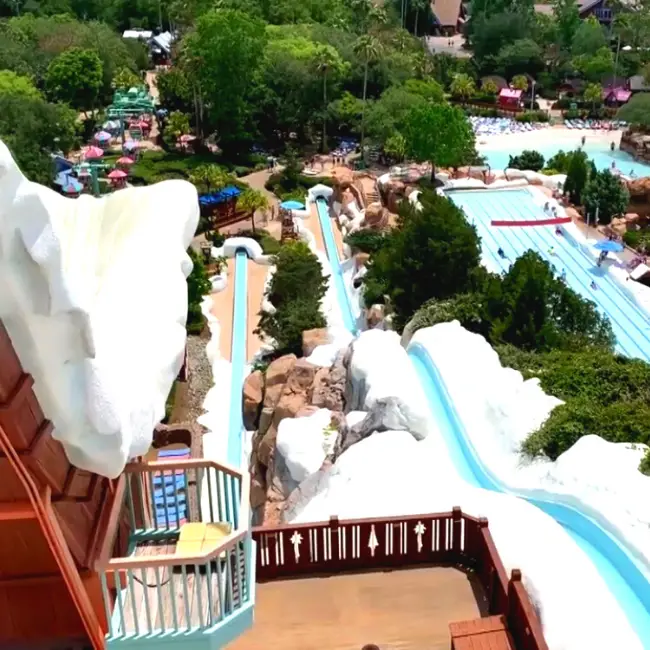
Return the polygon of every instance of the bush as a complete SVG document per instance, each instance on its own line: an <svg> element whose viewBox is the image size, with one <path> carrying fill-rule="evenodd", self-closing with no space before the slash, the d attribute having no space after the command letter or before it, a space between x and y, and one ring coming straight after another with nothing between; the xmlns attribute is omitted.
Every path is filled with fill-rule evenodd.
<svg viewBox="0 0 650 650"><path fill-rule="evenodd" d="M302 354L302 332L309 329L325 327L326 321L321 311L320 302L327 289L327 281L322 275L322 268L318 259L304 242L289 242L282 246L275 258L276 269L265 295L275 308L274 313L262 311L256 333L274 340L276 352Z"/></svg>
<svg viewBox="0 0 650 650"><path fill-rule="evenodd" d="M304 203L306 192L312 187L318 184L323 184L329 186L333 186L333 180L328 177L315 177L298 174L288 173L285 169L284 171L272 174L266 182L265 187L267 190L273 192L281 201L292 200L297 200Z"/></svg>
<svg viewBox="0 0 650 650"><path fill-rule="evenodd" d="M625 213L629 200L629 193L625 184L608 170L604 170L590 175L582 195L584 206L590 215L595 215L598 208L598 220L600 224L609 224L613 217Z"/></svg>
<svg viewBox="0 0 650 650"><path fill-rule="evenodd" d="M543 155L536 151L530 150L524 150L520 156L510 156L508 167L515 169L523 170L540 171L544 166L544 159Z"/></svg>
<svg viewBox="0 0 650 650"><path fill-rule="evenodd" d="M202 256L190 247L187 252L193 264L193 269L187 279L188 293L188 307L186 327L189 334L200 334L204 325L204 319L201 309L201 303L205 295L209 294L212 288L205 267Z"/></svg>
<svg viewBox="0 0 650 650"><path fill-rule="evenodd" d="M546 123L550 120L548 115L545 111L533 110L517 114L515 118L516 121L524 123Z"/></svg>
<svg viewBox="0 0 650 650"><path fill-rule="evenodd" d="M374 254L384 246L386 238L384 233L376 230L368 229L361 229L346 236L345 242L354 252L354 250L370 254Z"/></svg>
<svg viewBox="0 0 650 650"><path fill-rule="evenodd" d="M635 231L626 231L623 236L624 243L634 249L638 248L642 240L642 236L640 231Z"/></svg>
<svg viewBox="0 0 650 650"><path fill-rule="evenodd" d="M281 243L267 231L263 229L256 229L255 231L249 230L245 230L237 232L237 236L250 238L259 243L265 255L274 255L278 253L281 247Z"/></svg>

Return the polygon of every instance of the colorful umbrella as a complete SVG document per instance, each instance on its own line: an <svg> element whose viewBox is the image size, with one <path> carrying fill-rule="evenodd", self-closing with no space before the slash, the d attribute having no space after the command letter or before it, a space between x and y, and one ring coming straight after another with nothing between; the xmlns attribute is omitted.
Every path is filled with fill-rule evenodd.
<svg viewBox="0 0 650 650"><path fill-rule="evenodd" d="M108 178L113 180L118 179L122 179L128 176L124 171L117 169L115 169L108 174Z"/></svg>
<svg viewBox="0 0 650 650"><path fill-rule="evenodd" d="M182 143L186 143L192 141L196 139L196 136L190 135L191 134L180 135L179 141Z"/></svg>
<svg viewBox="0 0 650 650"><path fill-rule="evenodd" d="M100 147L90 146L84 153L84 158L87 160L93 159L97 159L102 157L104 152Z"/></svg>
<svg viewBox="0 0 650 650"><path fill-rule="evenodd" d="M94 137L98 142L106 142L110 140L112 136L111 135L111 134L106 131L101 131L97 133L96 133Z"/></svg>
<svg viewBox="0 0 650 650"><path fill-rule="evenodd" d="M124 157L121 157L116 161L118 165L124 165L128 166L133 165L135 161L131 158L126 156L122 156Z"/></svg>
<svg viewBox="0 0 650 650"><path fill-rule="evenodd" d="M133 140L127 140L129 141L125 142L123 148L129 150L137 149L139 147L139 143L137 141Z"/></svg>

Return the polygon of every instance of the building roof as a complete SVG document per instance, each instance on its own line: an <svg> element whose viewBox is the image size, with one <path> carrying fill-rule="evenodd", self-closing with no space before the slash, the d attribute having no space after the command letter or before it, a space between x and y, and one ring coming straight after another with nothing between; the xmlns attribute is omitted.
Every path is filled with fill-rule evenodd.
<svg viewBox="0 0 650 650"><path fill-rule="evenodd" d="M635 75L630 77L628 81L629 89L632 91L646 91L650 90L650 85L646 83L645 79L643 75Z"/></svg>
<svg viewBox="0 0 650 650"><path fill-rule="evenodd" d="M430 5L431 10L439 25L445 27L449 26L456 27L461 16L462 5L461 0L431 0Z"/></svg>
<svg viewBox="0 0 650 650"><path fill-rule="evenodd" d="M502 97L508 99L520 99L522 94L521 90L509 88L502 88L499 93L499 97Z"/></svg>
<svg viewBox="0 0 650 650"><path fill-rule="evenodd" d="M125 30L122 37L126 39L138 39L147 40L151 39L153 35L152 31L143 30L139 29Z"/></svg>
<svg viewBox="0 0 650 650"><path fill-rule="evenodd" d="M170 53L173 40L173 35L169 32L164 32L159 34L152 39L152 43L166 53Z"/></svg>
<svg viewBox="0 0 650 650"><path fill-rule="evenodd" d="M602 92L602 98L605 99L612 97L615 101L623 103L628 101L630 99L632 92L624 88L619 87L615 88L604 89Z"/></svg>

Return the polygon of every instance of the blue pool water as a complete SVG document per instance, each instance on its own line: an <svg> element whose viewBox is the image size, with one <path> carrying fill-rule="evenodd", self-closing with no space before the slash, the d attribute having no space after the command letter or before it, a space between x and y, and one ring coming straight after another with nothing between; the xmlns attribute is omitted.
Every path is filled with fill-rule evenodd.
<svg viewBox="0 0 650 650"><path fill-rule="evenodd" d="M520 220L532 220L546 216L526 189L516 190L461 191L449 193L449 197L464 211L469 221L475 225L480 236L484 256L494 271L506 271L514 260L527 250L534 250L544 259L554 266L558 275L565 269L567 284L580 295L594 302L601 313L608 316L617 340L617 348L622 354L650 361L650 318L631 301L620 286L603 267L598 267L595 262L582 251L571 238L556 235L554 226L514 227L494 227L489 224L492 219ZM501 247L508 259L501 259L497 253ZM598 288L594 290L590 287L593 280ZM550 254L553 247L555 254Z"/></svg>
<svg viewBox="0 0 650 650"><path fill-rule="evenodd" d="M650 176L650 165L644 164L635 160L628 154L619 150L612 151L607 147L591 145L587 142L584 148L590 159L592 159L598 170L611 169L613 163L622 174L629 175L632 171L637 177ZM576 150L580 132L576 134L576 146L549 144L542 147L531 147L517 144L516 135L510 136L514 138L512 147L506 150L496 150L482 149L478 152L484 157L492 169L501 170L507 168L510 156L520 155L524 149L534 149L540 152L547 161L560 150L569 151Z"/></svg>
<svg viewBox="0 0 650 650"><path fill-rule="evenodd" d="M645 649L650 648L650 584L646 577L620 543L595 521L577 510L561 503L541 500L519 495L557 521L586 554L595 566L641 641ZM482 463L467 436L463 425L448 394L442 378L423 346L416 344L409 347L409 356L414 366L426 395L433 416L444 439L453 462L460 475L471 485L492 491L513 494Z"/></svg>

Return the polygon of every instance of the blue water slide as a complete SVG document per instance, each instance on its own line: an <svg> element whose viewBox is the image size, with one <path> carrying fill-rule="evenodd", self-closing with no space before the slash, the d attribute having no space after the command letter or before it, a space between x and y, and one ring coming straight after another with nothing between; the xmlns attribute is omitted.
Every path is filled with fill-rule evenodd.
<svg viewBox="0 0 650 650"><path fill-rule="evenodd" d="M598 521L577 509L558 500L542 499L508 488L482 463L466 433L464 426L454 406L440 373L425 348L416 342L408 347L408 354L414 366L426 395L432 414L444 439L455 467L461 476L471 485L496 492L506 493L521 497L556 520L586 554L599 572L645 648L650 650L650 583L647 576L620 539L606 530L607 520Z"/></svg>
<svg viewBox="0 0 650 650"><path fill-rule="evenodd" d="M351 333L356 334L358 329L356 324L356 320L353 313L348 292L346 289L339 257L328 209L327 204L323 199L319 198L316 205L324 243L332 272L331 276L333 280L338 300L343 316L345 326Z"/></svg>
<svg viewBox="0 0 650 650"><path fill-rule="evenodd" d="M246 361L247 331L247 282L248 260L246 249L238 249L235 256L234 294L232 333L231 346L231 366L230 401L228 425L227 463L239 469L243 462L243 436L244 430L242 404L242 396Z"/></svg>

